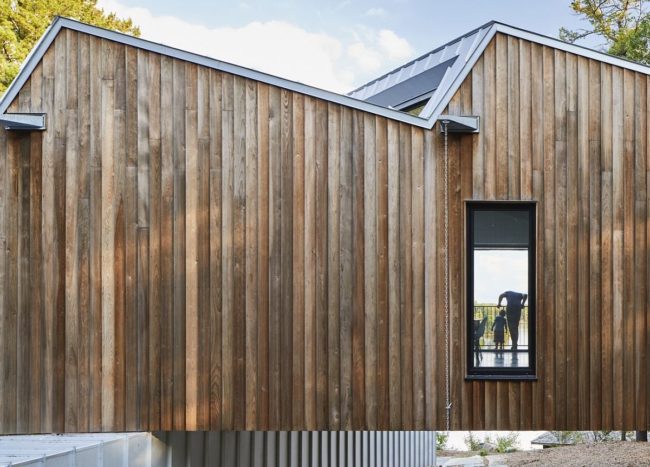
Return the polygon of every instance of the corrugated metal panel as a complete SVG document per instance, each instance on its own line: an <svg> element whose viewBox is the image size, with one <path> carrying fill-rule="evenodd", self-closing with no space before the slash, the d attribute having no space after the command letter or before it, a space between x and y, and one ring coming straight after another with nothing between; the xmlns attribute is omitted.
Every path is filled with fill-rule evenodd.
<svg viewBox="0 0 650 467"><path fill-rule="evenodd" d="M332 431L312 432L281 432L167 432L154 434L159 446L165 446L166 457L158 456L152 467L214 466L263 467L283 466L294 467L427 467L435 466L435 432L412 431L406 432L336 432Z"/></svg>

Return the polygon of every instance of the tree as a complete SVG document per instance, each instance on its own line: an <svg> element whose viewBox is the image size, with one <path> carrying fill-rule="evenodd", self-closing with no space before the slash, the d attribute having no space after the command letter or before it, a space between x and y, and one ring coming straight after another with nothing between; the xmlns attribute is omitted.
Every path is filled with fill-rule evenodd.
<svg viewBox="0 0 650 467"><path fill-rule="evenodd" d="M105 28L119 31L139 36L140 32L138 27L134 25L131 19L120 19L113 13L108 13L97 7L97 0L0 0L0 95L4 92L16 75L22 63L46 29L56 16L60 15Z"/></svg>
<svg viewBox="0 0 650 467"><path fill-rule="evenodd" d="M589 29L569 30L565 28L560 28L560 38L571 43L589 36L596 35L605 39L607 52L614 55L646 64L650 64L650 15L647 10L646 0L572 0L571 7L574 11L588 21L591 27Z"/></svg>

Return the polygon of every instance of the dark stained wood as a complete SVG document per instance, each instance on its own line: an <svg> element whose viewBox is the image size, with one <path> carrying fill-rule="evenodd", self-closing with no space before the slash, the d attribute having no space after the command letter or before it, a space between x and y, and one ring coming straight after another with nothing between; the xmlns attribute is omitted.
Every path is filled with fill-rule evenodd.
<svg viewBox="0 0 650 467"><path fill-rule="evenodd" d="M443 228L443 139L438 127L427 130L240 77L67 30L58 37L9 109L48 113L48 130L39 134L0 132L0 332L0 432L9 433L66 431L288 429L445 429L445 362ZM491 42L444 112L481 115L480 134L449 137L451 425L454 429L643 429L648 423L647 374L650 367L648 334L648 117L650 79L644 75L500 34ZM537 201L537 381L466 381L464 209L465 199Z"/></svg>

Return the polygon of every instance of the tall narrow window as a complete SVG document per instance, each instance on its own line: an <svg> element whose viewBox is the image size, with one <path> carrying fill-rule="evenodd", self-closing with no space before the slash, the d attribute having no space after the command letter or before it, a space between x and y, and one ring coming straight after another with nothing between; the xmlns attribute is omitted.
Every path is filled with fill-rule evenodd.
<svg viewBox="0 0 650 467"><path fill-rule="evenodd" d="M467 207L467 335L467 348L468 378L507 379L529 379L535 376L535 204L520 202L468 202Z"/></svg>

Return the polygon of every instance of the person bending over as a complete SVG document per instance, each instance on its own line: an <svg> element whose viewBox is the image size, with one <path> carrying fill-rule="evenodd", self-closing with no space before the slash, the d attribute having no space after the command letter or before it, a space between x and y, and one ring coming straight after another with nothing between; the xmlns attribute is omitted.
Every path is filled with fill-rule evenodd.
<svg viewBox="0 0 650 467"><path fill-rule="evenodd" d="M502 300L506 299L506 314L508 329L509 329L512 342L512 350L517 350L519 323L521 316L521 312L528 297L527 294L511 291L505 291L499 297L498 302L498 306L501 307Z"/></svg>

